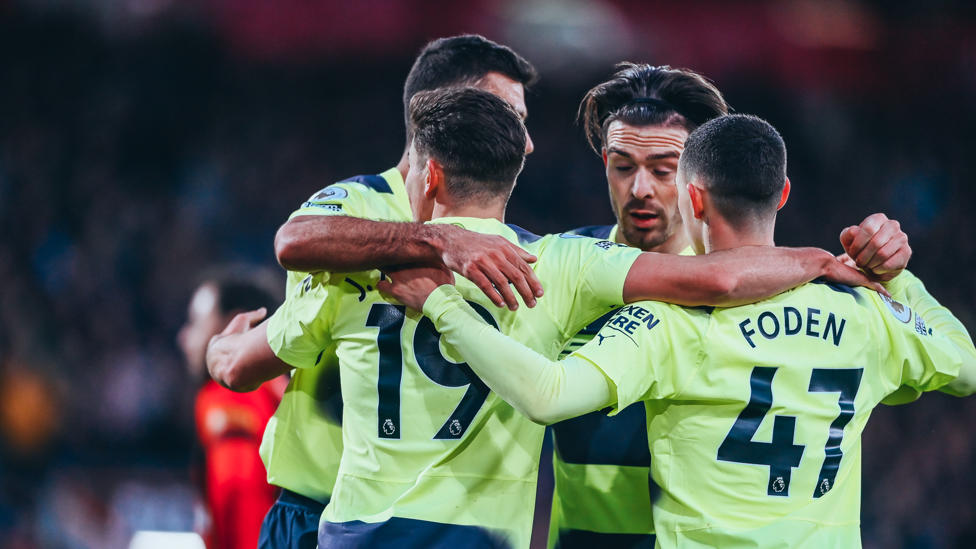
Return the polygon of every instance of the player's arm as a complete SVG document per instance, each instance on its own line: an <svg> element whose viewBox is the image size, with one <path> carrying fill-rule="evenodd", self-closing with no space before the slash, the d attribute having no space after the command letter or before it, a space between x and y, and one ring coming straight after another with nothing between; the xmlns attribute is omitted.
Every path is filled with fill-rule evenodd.
<svg viewBox="0 0 976 549"><path fill-rule="evenodd" d="M497 394L534 423L549 424L603 408L615 401L614 389L600 370L585 359L570 357L562 361L553 361L504 335L483 321L450 283L452 277L439 266L422 266L392 273L394 282L381 282L378 288L414 310L421 310L433 320L438 331L465 359L474 372Z"/></svg>
<svg viewBox="0 0 976 549"><path fill-rule="evenodd" d="M251 325L263 318L264 311L259 310L260 316L250 312L237 316L223 333L213 338L208 348L207 365L212 377L220 384L232 390L243 392L255 389L263 383L295 368L314 367L322 359L322 350L331 346L331 322L335 312L336 300L330 298L327 273L318 273L307 278L285 301L272 317L250 330Z"/></svg>
<svg viewBox="0 0 976 549"><path fill-rule="evenodd" d="M222 386L235 392L250 392L260 387L263 383L290 371L292 367L277 357L268 343L267 330L267 321L253 326L264 318L267 310L263 309L237 315L222 333L213 337L209 344L207 354L207 364L211 377Z"/></svg>
<svg viewBox="0 0 976 549"><path fill-rule="evenodd" d="M961 322L946 308L939 303L927 290L921 280L908 271L903 271L900 276L886 284L894 300L907 304L918 316L924 319L925 324L946 337L955 349L962 361L958 376L951 382L938 390L956 396L967 396L976 392L976 350L971 337Z"/></svg>
<svg viewBox="0 0 976 549"><path fill-rule="evenodd" d="M787 248L767 246L751 246L715 252L700 256L683 256L653 253L640 254L628 273L623 288L623 300L627 303L650 300L667 302L685 306L698 306L703 305L729 307L755 302L771 297L789 289L822 277L830 282L852 286L864 286L881 291L881 286L862 273L840 262L829 252L816 248Z"/></svg>
<svg viewBox="0 0 976 549"><path fill-rule="evenodd" d="M280 228L275 239L275 250L279 263L288 270L307 272L356 272L409 263L439 262L473 282L499 307L517 308L517 302L509 284L513 285L528 306L535 306L535 297L542 297L542 287L528 263L536 261L534 256L500 236L480 234L450 225L428 225L417 223L385 222L340 215L300 215L291 219Z"/></svg>
<svg viewBox="0 0 976 549"><path fill-rule="evenodd" d="M604 408L616 402L615 388L599 368L584 358L572 356L560 361L553 361L503 334L485 322L464 300L454 286L444 285L434 291L423 308L423 312L434 321L435 327L462 356L475 373L504 400L534 423L547 425Z"/></svg>
<svg viewBox="0 0 976 549"><path fill-rule="evenodd" d="M758 301L823 276L828 282L879 289L868 277L837 261L826 251L814 248L744 247L695 257L653 254L640 257L628 274L624 290L624 299L627 303L644 300L657 300L688 306L706 305L730 307ZM874 214L857 226L847 228L840 237L846 251L852 254L856 264L881 280L890 280L903 270L911 256L908 240L897 221L890 220L883 214Z"/></svg>

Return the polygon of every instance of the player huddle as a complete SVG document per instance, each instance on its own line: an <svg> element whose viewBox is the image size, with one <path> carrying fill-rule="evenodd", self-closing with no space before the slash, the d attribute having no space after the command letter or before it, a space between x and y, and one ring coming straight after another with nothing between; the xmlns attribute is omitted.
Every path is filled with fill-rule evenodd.
<svg viewBox="0 0 976 549"><path fill-rule="evenodd" d="M279 231L275 252L289 272L287 299L272 317L252 312L211 341L206 362L216 382L243 392L294 369L289 386L260 446L270 483L284 489L262 526L260 547L529 547L539 462L546 424L554 424L556 488L550 546L581 547L859 547L860 435L875 405L913 401L921 391L940 390L962 397L976 391L976 350L963 326L904 268L912 252L897 224L878 213L840 235L851 267L823 250L774 247L774 219L789 195L785 145L774 127L753 116L732 115L715 86L691 71L628 64L585 96L580 113L590 143L604 161L617 225L542 236L503 223L506 204L532 143L525 127L524 89L536 80L535 69L514 51L474 35L432 41L419 56L404 86L407 144L399 165L379 175L353 177L316 192Z"/></svg>

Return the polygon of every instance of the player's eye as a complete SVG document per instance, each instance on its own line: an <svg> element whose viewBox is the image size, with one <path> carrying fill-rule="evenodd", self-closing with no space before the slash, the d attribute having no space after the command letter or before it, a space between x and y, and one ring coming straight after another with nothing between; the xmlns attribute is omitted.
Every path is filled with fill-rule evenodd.
<svg viewBox="0 0 976 549"><path fill-rule="evenodd" d="M663 177L673 174L673 171L669 169L655 169L654 171L655 175L657 175Z"/></svg>

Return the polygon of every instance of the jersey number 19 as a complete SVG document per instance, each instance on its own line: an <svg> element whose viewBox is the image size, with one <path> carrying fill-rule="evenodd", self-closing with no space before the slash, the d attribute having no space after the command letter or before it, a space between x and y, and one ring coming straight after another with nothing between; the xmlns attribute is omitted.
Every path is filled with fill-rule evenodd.
<svg viewBox="0 0 976 549"><path fill-rule="evenodd" d="M414 355L418 365L427 378L442 386L452 388L468 386L465 393L453 412L433 437L440 440L461 439L491 391L466 363L452 363L442 355L439 345L441 334L437 332L430 318L423 317L416 329L413 342ZM374 303L369 312L365 326L378 328L377 345L379 352L379 366L377 386L378 396L377 420L379 438L400 439L400 397L403 366L402 328L405 320L405 307L386 303ZM478 303L468 302L483 319L497 329L497 323L487 310Z"/></svg>

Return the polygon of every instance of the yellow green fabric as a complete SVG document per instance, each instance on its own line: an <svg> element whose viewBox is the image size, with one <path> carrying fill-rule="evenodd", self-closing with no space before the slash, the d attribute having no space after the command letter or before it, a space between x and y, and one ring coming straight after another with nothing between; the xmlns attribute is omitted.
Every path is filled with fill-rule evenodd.
<svg viewBox="0 0 976 549"><path fill-rule="evenodd" d="M335 488L322 520L337 523L356 521L375 524L395 517L450 524L477 526L491 531L518 549L529 547L540 455L544 429L526 419L486 387L441 340L432 323L423 316L381 296L376 290L381 273L315 274L306 280L268 323L269 343L279 357L297 368L314 367L321 349L336 345L343 391L343 451ZM624 279L640 251L593 239L552 235L541 238L488 219L444 218L434 223L449 223L482 233L501 235L539 257L533 268L547 292L534 309L522 306L515 312L497 308L473 284L459 277L456 284L465 298L502 331L548 357L555 358L572 335L611 308L621 306Z"/></svg>
<svg viewBox="0 0 976 549"><path fill-rule="evenodd" d="M553 425L554 445L553 461L555 482L550 529L549 547L555 547L561 531L578 530L610 534L654 534L650 497L649 480L650 466L646 446L637 450L638 456L623 456L627 449L613 447L633 443L630 437L636 435L645 442L646 419L644 413L630 413L612 418L602 417L603 411L592 412L593 416L583 423L580 418ZM601 318L573 337L563 350L561 356L567 356L591 340L609 318ZM582 463L565 461L563 455L581 455L580 449L565 448L570 444L584 446L601 455L578 458L589 462ZM608 239L614 241L618 230L616 225L610 229ZM689 246L680 255L695 256L693 248ZM564 433L564 441L561 447L560 433ZM641 460L641 464L634 464L635 458Z"/></svg>
<svg viewBox="0 0 976 549"><path fill-rule="evenodd" d="M443 285L424 307L447 342L504 398L533 417L561 419L575 416L580 399L619 410L639 401L646 401L652 477L663 493L652 504L659 548L750 547L859 547L861 434L874 406L902 385L926 391L942 388L959 374L963 358L976 352L967 336L958 343L939 332L955 330L956 320L946 316L930 325L909 307L867 290L810 283L757 304L729 309L682 308L653 301L624 306L589 344L562 361L554 361L489 328ZM910 306L934 302L918 283L908 293Z"/></svg>
<svg viewBox="0 0 976 549"><path fill-rule="evenodd" d="M325 503L332 493L342 453L341 417L342 413L338 363L334 347L324 346L314 350L316 360L294 371L288 387L276 412L267 425L259 452L267 469L269 483ZM411 221L411 214L402 176L394 167L378 176L363 176L329 186L314 195L290 217L305 215L343 215L391 221ZM309 273L288 272L285 308L301 294L301 282Z"/></svg>
<svg viewBox="0 0 976 549"><path fill-rule="evenodd" d="M589 343L575 353L600 368L616 387L618 411L637 401L647 401L648 435L652 456L652 478L663 490L653 509L659 547L860 547L860 436L874 406L903 384L925 391L941 388L958 374L961 358L951 342L908 307L863 289L808 284L757 304L729 309L687 309L649 301L625 307L601 330L602 341ZM826 459L828 446L834 457Z"/></svg>

